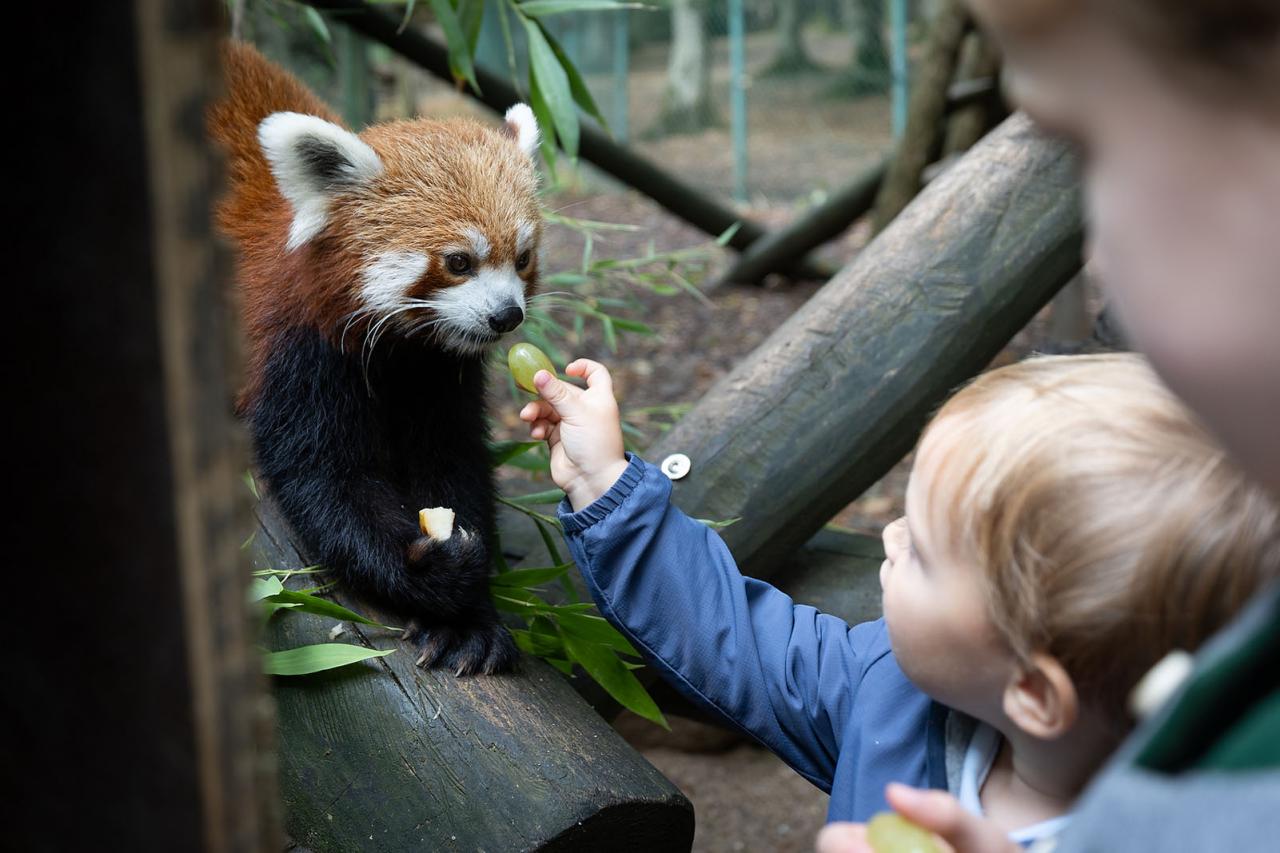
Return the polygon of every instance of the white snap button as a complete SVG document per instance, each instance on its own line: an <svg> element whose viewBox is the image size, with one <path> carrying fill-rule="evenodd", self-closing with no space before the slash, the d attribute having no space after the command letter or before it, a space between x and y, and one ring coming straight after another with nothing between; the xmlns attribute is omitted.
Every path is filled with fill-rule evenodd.
<svg viewBox="0 0 1280 853"><path fill-rule="evenodd" d="M660 466L660 470L670 479L674 481L682 478L687 475L691 468L691 461L687 455L680 453L668 455L663 461Z"/></svg>

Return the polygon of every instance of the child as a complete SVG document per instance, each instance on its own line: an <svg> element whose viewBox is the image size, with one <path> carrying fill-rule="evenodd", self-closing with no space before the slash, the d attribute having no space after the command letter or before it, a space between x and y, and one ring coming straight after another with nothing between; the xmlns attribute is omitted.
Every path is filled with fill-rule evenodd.
<svg viewBox="0 0 1280 853"><path fill-rule="evenodd" d="M657 468L625 454L608 372L600 364L578 359L565 372L587 379L585 391L541 372L534 379L543 399L526 405L520 415L552 450L552 476L568 495L560 515L568 543L601 610L690 699L754 737L831 795L829 820L864 820L885 807L884 786L892 781L949 790L1023 844L1057 833L1076 795L1129 727L1123 700L1140 676L1172 649L1193 649L1270 578L1280 577L1280 519L1270 498L1245 480L1137 356L1111 355L1034 359L981 376L944 406L921 440L906 498L907 516L885 528L884 619L851 627L788 598L767 584L740 575L720 537L669 504L670 484Z"/></svg>

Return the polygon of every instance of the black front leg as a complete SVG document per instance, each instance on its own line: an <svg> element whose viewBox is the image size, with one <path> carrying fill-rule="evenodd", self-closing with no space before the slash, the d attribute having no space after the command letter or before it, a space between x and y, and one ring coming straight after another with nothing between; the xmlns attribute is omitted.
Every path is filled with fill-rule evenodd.
<svg viewBox="0 0 1280 853"><path fill-rule="evenodd" d="M423 504L417 488L401 489L391 474L413 467L394 439L388 416L415 417L419 412L387 412L384 401L369 393L365 368L356 357L340 354L313 330L294 330L275 341L259 391L247 410L259 471L285 515L311 553L353 593L414 621L414 640L424 648L423 664L444 665L461 674L510 670L517 657L511 638L499 623L488 594L489 557L485 524L492 515L489 490L469 491L467 479L446 476L433 482L452 484L446 491L463 509L461 522L482 525L441 544L420 534L416 512L425 505L450 505L443 501Z"/></svg>

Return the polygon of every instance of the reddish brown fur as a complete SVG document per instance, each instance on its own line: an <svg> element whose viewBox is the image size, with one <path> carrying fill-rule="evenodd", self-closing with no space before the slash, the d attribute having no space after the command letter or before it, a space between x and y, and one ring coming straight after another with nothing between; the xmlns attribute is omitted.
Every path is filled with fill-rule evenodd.
<svg viewBox="0 0 1280 853"><path fill-rule="evenodd" d="M540 222L533 165L507 134L470 120L393 122L369 127L360 136L382 159L386 171L369 187L337 197L330 207L329 223L318 237L291 253L285 247L293 212L279 190L258 142L258 124L273 112L288 111L315 115L342 126L341 120L303 84L248 45L231 42L223 51L228 94L209 114L210 133L228 152L229 192L218 208L218 225L239 249L237 274L241 286L245 327L249 345L248 376L241 397L242 405L255 395L266 355L266 344L286 328L305 324L319 329L334 343L358 348L366 325L359 323L344 331L347 321L361 306L358 295L360 268L376 253L399 250L425 252L431 257L428 272L412 290L414 297L462 282L443 269L441 253L446 246L466 243L462 233L469 224L479 228L493 245L488 263L510 263L516 256L514 237L519 222L533 224L536 244ZM536 251L533 262L521 275L530 294L537 282Z"/></svg>

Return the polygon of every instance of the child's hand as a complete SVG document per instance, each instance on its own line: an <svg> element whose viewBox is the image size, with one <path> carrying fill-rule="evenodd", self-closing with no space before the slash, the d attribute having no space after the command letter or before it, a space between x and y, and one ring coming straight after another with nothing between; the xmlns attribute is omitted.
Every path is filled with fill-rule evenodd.
<svg viewBox="0 0 1280 853"><path fill-rule="evenodd" d="M520 411L520 418L530 423L530 435L535 439L546 439L551 452L551 474L555 483L563 489L575 511L585 508L605 493L626 468L619 410L613 395L611 377L603 365L587 359L577 359L565 368L566 375L585 378L588 386L585 390L560 380L545 370L538 371L533 379L542 399L530 402Z"/></svg>
<svg viewBox="0 0 1280 853"><path fill-rule="evenodd" d="M935 833L939 848L956 853L1021 853L1021 849L992 820L969 814L954 796L944 791L916 789L892 782L886 789L886 800L899 814L916 824ZM876 853L867 839L865 824L830 823L818 834L815 846L816 853Z"/></svg>

